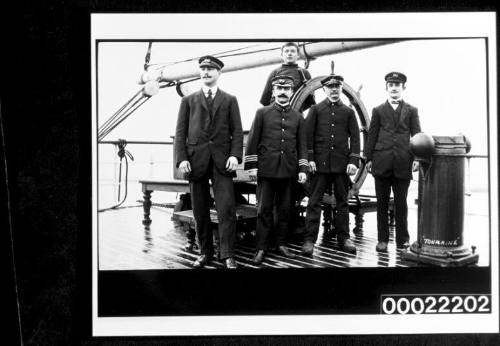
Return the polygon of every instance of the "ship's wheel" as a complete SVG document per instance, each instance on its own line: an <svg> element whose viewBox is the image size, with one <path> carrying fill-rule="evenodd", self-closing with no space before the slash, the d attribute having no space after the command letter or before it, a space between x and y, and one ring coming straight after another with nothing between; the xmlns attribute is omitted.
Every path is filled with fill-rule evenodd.
<svg viewBox="0 0 500 346"><path fill-rule="evenodd" d="M354 89L344 82L343 85L343 96L341 97L347 105L353 109L357 118L361 134L360 139L360 146L363 147L367 139L368 131L370 120L368 113L361 100L359 93L354 90ZM314 92L322 87L321 81L328 76L318 76L304 83L294 94L291 101L292 108L296 110L300 110L302 105L310 94L314 94ZM351 177L352 185L349 192L349 198L358 195L361 187L365 180L368 173L366 169L366 163L364 159L361 159L360 166L355 176Z"/></svg>

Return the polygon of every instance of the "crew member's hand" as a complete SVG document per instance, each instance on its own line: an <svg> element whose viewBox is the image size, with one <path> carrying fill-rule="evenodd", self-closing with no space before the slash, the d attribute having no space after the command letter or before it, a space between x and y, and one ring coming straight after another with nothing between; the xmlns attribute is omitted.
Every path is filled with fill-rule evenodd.
<svg viewBox="0 0 500 346"><path fill-rule="evenodd" d="M311 173L315 173L316 171L317 170L315 161L309 161L309 170Z"/></svg>
<svg viewBox="0 0 500 346"><path fill-rule="evenodd" d="M257 181L257 175L258 169L251 169L249 170L248 171L249 177L251 181Z"/></svg>
<svg viewBox="0 0 500 346"><path fill-rule="evenodd" d="M355 175L357 171L357 167L353 164L348 164L347 167L346 172L347 174L353 176L351 175Z"/></svg>
<svg viewBox="0 0 500 346"><path fill-rule="evenodd" d="M298 175L298 181L300 184L304 184L306 182L307 178L307 177L306 173L300 172Z"/></svg>
<svg viewBox="0 0 500 346"><path fill-rule="evenodd" d="M236 171L238 165L238 161L236 157L232 156L230 156L227 161L226 164L226 171L228 172L232 172Z"/></svg>
<svg viewBox="0 0 500 346"><path fill-rule="evenodd" d="M366 168L369 173L372 173L372 161L370 161L366 163Z"/></svg>
<svg viewBox="0 0 500 346"><path fill-rule="evenodd" d="M182 161L179 165L179 170L182 172L180 173L186 174L191 172L191 167L189 161L185 160L186 161Z"/></svg>
<svg viewBox="0 0 500 346"><path fill-rule="evenodd" d="M418 161L413 161L412 167L412 171L415 172L419 170L419 167L420 165Z"/></svg>

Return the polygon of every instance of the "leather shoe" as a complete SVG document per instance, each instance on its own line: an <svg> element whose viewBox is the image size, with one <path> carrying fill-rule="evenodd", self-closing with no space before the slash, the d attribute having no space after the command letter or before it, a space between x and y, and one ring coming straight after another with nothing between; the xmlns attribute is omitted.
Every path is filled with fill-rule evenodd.
<svg viewBox="0 0 500 346"><path fill-rule="evenodd" d="M340 246L341 250L350 253L355 254L356 252L356 248L353 242L349 239L345 239L343 243Z"/></svg>
<svg viewBox="0 0 500 346"><path fill-rule="evenodd" d="M203 268L206 264L210 263L211 259L212 259L211 256L204 254L203 254L200 256L194 261L193 266L195 268Z"/></svg>
<svg viewBox="0 0 500 346"><path fill-rule="evenodd" d="M229 269L237 269L238 267L238 266L236 262L233 257L229 257L225 259L224 263L226 268Z"/></svg>
<svg viewBox="0 0 500 346"><path fill-rule="evenodd" d="M404 250L408 248L410 246L409 241L405 241L404 243L398 244L397 245L397 249L401 249Z"/></svg>
<svg viewBox="0 0 500 346"><path fill-rule="evenodd" d="M258 250L253 259L253 263L260 265L263 261L265 257L265 251L263 250Z"/></svg>
<svg viewBox="0 0 500 346"><path fill-rule="evenodd" d="M307 256L311 256L313 255L314 247L314 243L311 241L310 240L306 240L303 245L302 248L302 254L303 254Z"/></svg>
<svg viewBox="0 0 500 346"><path fill-rule="evenodd" d="M376 251L381 252L387 252L388 244L387 242L378 242L378 244L376 246Z"/></svg>
<svg viewBox="0 0 500 346"><path fill-rule="evenodd" d="M278 248L278 252L282 255L288 258L295 258L295 255L288 250L286 246L279 246Z"/></svg>

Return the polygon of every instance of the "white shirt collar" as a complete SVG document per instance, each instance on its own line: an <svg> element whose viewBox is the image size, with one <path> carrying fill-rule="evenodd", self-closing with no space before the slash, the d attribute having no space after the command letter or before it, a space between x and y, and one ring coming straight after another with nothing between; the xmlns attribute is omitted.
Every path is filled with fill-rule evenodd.
<svg viewBox="0 0 500 346"><path fill-rule="evenodd" d="M403 102L402 96L401 98L397 99L388 98L387 100L388 102L394 110L396 110L398 106L398 104L394 104L390 102L393 101Z"/></svg>
<svg viewBox="0 0 500 346"><path fill-rule="evenodd" d="M216 86L210 87L203 85L202 84L202 89L205 96L206 97L208 97L208 90L211 90L212 92L212 97L216 97L215 96L218 90L218 87Z"/></svg>

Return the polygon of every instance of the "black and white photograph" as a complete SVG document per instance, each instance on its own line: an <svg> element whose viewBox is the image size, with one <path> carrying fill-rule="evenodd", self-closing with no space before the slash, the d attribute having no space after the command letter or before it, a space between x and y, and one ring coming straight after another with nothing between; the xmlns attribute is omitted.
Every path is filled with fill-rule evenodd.
<svg viewBox="0 0 500 346"><path fill-rule="evenodd" d="M498 333L498 211L496 41L495 13L461 13L157 14L91 14L92 137L92 329L95 336L481 333ZM315 23L300 27L292 23Z"/></svg>

